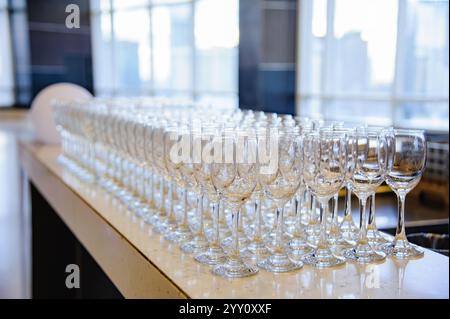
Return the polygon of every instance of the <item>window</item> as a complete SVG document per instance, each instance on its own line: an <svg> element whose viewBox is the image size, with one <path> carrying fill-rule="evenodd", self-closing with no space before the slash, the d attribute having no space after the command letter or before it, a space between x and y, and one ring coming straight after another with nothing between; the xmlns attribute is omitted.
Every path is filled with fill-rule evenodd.
<svg viewBox="0 0 450 319"><path fill-rule="evenodd" d="M94 76L95 94L100 96L135 95L150 95L189 98L195 100L233 106L237 105L238 49L239 34L238 11L238 0L97 0L92 2L92 25Z"/></svg>
<svg viewBox="0 0 450 319"><path fill-rule="evenodd" d="M449 77L448 0L300 0L299 33L300 37L298 54L299 60L297 80L297 106L300 114L306 116L321 116L328 119L337 119L349 121L363 121L377 125L393 125L401 127L421 128L440 131L448 131Z"/></svg>
<svg viewBox="0 0 450 319"><path fill-rule="evenodd" d="M12 106L14 102L13 80L12 57L11 48L10 27L8 11L7 4L7 0L0 0L0 28L1 32L0 39L0 107Z"/></svg>

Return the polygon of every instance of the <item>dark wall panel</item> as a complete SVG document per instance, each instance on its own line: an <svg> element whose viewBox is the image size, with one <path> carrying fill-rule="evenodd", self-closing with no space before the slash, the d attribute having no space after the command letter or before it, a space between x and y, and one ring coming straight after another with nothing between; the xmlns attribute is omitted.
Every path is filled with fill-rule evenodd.
<svg viewBox="0 0 450 319"><path fill-rule="evenodd" d="M273 1L259 0L240 0L240 7L239 81L239 104L244 108L273 112L295 114L295 75L296 45L297 41L296 28L297 9L295 0L288 1L284 0Z"/></svg>
<svg viewBox="0 0 450 319"><path fill-rule="evenodd" d="M295 71L260 71L261 85L264 89L262 92L262 105L264 105L264 111L269 112L275 112L285 114L294 114L295 108Z"/></svg>
<svg viewBox="0 0 450 319"><path fill-rule="evenodd" d="M32 97L45 87L51 84L61 82L71 82L82 86L92 92L93 88L92 69L92 60L89 7L89 0L27 0L27 17L29 42ZM80 10L80 28L66 28L65 21L68 14L65 12L66 6L70 4L78 5Z"/></svg>

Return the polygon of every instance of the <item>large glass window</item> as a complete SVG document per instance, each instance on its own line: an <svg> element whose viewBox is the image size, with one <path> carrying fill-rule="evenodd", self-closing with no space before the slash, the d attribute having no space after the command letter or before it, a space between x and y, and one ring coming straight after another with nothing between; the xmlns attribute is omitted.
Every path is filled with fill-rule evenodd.
<svg viewBox="0 0 450 319"><path fill-rule="evenodd" d="M92 27L94 63L94 83L96 95L103 96L132 95L150 95L191 98L198 101L211 102L228 105L237 105L237 96L239 24L238 0L95 0L92 5Z"/></svg>
<svg viewBox="0 0 450 319"><path fill-rule="evenodd" d="M299 31L300 29L298 79L297 87L298 95L297 101L300 114L307 116L320 116L330 119L338 119L350 121L365 121L373 124L423 128L434 130L448 130L449 79L448 12L448 0L300 0Z"/></svg>
<svg viewBox="0 0 450 319"><path fill-rule="evenodd" d="M12 57L11 48L10 27L8 11L7 4L7 0L0 0L0 69L0 107L5 107L12 106L14 102L13 80Z"/></svg>

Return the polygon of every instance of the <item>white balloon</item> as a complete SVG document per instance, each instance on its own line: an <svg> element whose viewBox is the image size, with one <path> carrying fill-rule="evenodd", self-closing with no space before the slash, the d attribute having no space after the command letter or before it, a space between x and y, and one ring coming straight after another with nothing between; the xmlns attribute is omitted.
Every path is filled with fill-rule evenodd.
<svg viewBox="0 0 450 319"><path fill-rule="evenodd" d="M56 144L60 143L60 138L57 132L52 111L51 103L55 100L83 100L92 99L92 94L84 88L78 85L70 83L58 83L49 86L40 91L32 102L31 107L30 116L34 127L36 138L41 142L48 144Z"/></svg>

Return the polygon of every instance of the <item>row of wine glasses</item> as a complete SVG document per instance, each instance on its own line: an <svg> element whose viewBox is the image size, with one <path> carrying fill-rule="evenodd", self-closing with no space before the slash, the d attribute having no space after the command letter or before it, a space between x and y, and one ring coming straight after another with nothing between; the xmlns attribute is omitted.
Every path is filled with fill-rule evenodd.
<svg viewBox="0 0 450 319"><path fill-rule="evenodd" d="M423 251L407 241L405 233L404 212L405 195L419 183L425 166L426 143L423 131L314 120L271 113L226 109L179 100L157 99L94 99L87 101L54 102L55 121L62 138L61 162L72 172L88 182L95 182L117 198L165 239L179 246L184 253L190 254L200 263L211 266L214 274L232 278L254 275L261 269L272 272L288 272L298 270L305 264L319 268L338 266L350 261L364 264L381 262L388 256L399 258L414 258L423 255ZM375 192L383 182L387 183L399 197L398 227L393 241L378 230L375 221ZM351 194L358 196L360 209L359 228L354 223L351 207ZM339 192L345 188L345 207L343 217L339 216L338 206Z"/></svg>

